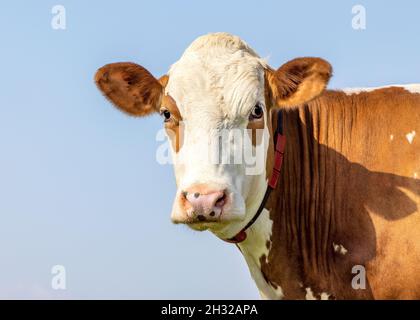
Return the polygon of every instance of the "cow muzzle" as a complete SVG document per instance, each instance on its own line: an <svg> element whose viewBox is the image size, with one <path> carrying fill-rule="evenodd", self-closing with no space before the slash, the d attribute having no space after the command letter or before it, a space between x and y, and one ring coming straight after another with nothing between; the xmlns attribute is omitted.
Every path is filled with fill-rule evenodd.
<svg viewBox="0 0 420 320"><path fill-rule="evenodd" d="M231 195L226 188L211 188L205 185L195 185L195 186L183 189L179 192L176 198L172 215L172 221L176 223L184 223L200 229L201 226L223 222L227 222L229 219L228 211L231 206Z"/></svg>
<svg viewBox="0 0 420 320"><path fill-rule="evenodd" d="M194 190L183 191L182 194L185 209L187 212L188 216L195 220L202 222L207 221L217 220L220 218L224 206L226 201L226 195L224 191L212 191L205 193L201 193L193 189Z"/></svg>

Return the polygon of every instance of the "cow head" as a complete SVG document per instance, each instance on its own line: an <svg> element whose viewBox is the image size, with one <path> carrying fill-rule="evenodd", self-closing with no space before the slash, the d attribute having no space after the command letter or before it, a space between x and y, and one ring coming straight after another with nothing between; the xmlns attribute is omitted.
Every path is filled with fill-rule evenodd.
<svg viewBox="0 0 420 320"><path fill-rule="evenodd" d="M185 223L197 230L209 229L222 238L231 238L252 218L261 202L267 186L267 178L271 171L270 163L273 159L271 114L275 107L292 107L306 102L318 96L325 88L331 74L331 66L320 58L299 58L286 63L277 70L271 69L247 44L237 37L224 33L217 33L200 37L192 43L182 56L162 78L156 79L148 70L134 63L115 63L106 65L98 70L95 77L96 85L114 105L129 115L142 117L154 113L161 114L170 143L178 189L173 203L172 220L176 223Z"/></svg>

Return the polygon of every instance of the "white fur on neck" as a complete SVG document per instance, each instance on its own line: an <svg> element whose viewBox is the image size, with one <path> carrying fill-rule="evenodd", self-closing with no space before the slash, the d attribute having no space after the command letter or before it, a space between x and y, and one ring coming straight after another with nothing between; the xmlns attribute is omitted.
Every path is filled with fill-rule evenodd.
<svg viewBox="0 0 420 320"><path fill-rule="evenodd" d="M266 209L264 209L260 216L252 226L247 231L247 239L243 242L239 244L241 250L248 265L251 275L254 280L263 299L271 299L273 300L282 299L284 296L282 289L279 284L276 283L277 289L272 284L267 282L264 277L261 270L261 264L260 260L264 255L267 263L270 249L266 247L269 241L271 248L271 239L273 223L270 217L270 212Z"/></svg>

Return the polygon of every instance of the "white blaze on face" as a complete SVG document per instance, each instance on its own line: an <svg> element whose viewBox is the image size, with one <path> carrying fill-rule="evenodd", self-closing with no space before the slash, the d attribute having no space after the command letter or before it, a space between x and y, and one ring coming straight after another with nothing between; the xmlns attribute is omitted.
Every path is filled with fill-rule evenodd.
<svg viewBox="0 0 420 320"><path fill-rule="evenodd" d="M183 120L182 126L184 130L182 146L178 153L173 152L175 174L179 192L196 184L204 184L220 188L226 188L232 196L232 204L227 214L242 220L246 214L245 210L249 196L255 196L250 192L253 185L262 185L261 181L265 182L265 160L262 170L255 175L247 175L245 162L233 158L240 152L241 143L237 143L237 136L244 135L248 122L249 114L257 103L263 105L267 122L267 114L264 104L264 73L265 63L240 38L227 34L221 33L201 37L194 41L177 62L169 69L169 81L164 91L175 100ZM220 163L215 156L217 149L210 147L216 141L222 141L220 153L229 152L227 156L228 163ZM266 137L263 152L265 158L268 146ZM267 124L263 133L268 137ZM226 231L232 237L233 231ZM224 139L218 140L219 136L223 135Z"/></svg>

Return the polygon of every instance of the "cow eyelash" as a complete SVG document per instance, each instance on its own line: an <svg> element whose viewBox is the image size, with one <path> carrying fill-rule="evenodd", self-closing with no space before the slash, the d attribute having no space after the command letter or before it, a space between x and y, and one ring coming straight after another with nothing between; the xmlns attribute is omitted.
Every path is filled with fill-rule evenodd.
<svg viewBox="0 0 420 320"><path fill-rule="evenodd" d="M251 121L253 120L257 120L262 118L264 114L264 109L262 105L263 104L257 103L253 108L249 116L249 120Z"/></svg>
<svg viewBox="0 0 420 320"><path fill-rule="evenodd" d="M160 111L160 115L164 118L164 122L167 122L171 120L172 116L170 112L166 109L161 109Z"/></svg>

